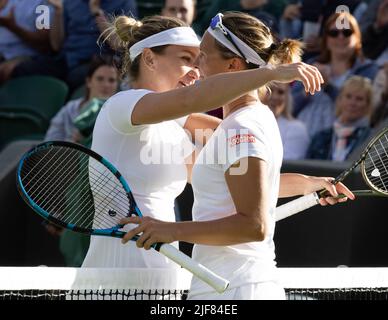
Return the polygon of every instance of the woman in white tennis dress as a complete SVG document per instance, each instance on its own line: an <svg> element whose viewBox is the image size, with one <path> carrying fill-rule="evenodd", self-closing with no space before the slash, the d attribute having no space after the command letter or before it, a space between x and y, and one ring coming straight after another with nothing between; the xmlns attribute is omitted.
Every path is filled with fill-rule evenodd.
<svg viewBox="0 0 388 320"><path fill-rule="evenodd" d="M213 19L210 27L203 37L198 63L205 80L187 90L187 103L183 103L182 110L201 97L199 107L206 108L211 99L220 98L213 106L224 105L224 121L220 124L199 155L193 169L192 182L195 199L193 210L193 222L167 223L148 217L131 217L122 222L139 225L127 234L124 243L136 234L142 234L136 245L149 249L152 243L182 241L195 243L193 258L229 281L231 286L222 296L200 280L193 278L190 294L190 299L284 299L284 290L276 283L273 235L275 226L274 213L279 195L284 197L307 193L324 188L328 189L333 196L341 192L353 198L351 192L343 185L332 186L329 178L317 178L294 174L280 175L283 151L281 140L275 117L269 108L261 103L256 89L276 77L285 82L290 80L288 75L295 65L301 71L307 71L298 80L304 78L306 90L312 93L320 88L321 78L314 68L302 63L283 65L279 63L289 63L299 57L299 43L289 40L276 44L269 29L257 19L243 13L229 13L223 17L220 13ZM336 203L336 199L331 197L321 200L321 204ZM169 93L177 99L181 97L177 90ZM200 94L202 89L211 92L211 95Z"/></svg>

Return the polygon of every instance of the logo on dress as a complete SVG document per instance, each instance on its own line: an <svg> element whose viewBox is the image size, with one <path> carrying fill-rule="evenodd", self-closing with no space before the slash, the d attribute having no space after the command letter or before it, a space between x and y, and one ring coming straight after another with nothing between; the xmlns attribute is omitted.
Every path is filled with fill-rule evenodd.
<svg viewBox="0 0 388 320"><path fill-rule="evenodd" d="M243 143L255 143L256 141L256 139L254 135L250 134L238 134L240 135L236 135L231 138L228 139L229 143L230 143L230 147L233 147L239 145Z"/></svg>

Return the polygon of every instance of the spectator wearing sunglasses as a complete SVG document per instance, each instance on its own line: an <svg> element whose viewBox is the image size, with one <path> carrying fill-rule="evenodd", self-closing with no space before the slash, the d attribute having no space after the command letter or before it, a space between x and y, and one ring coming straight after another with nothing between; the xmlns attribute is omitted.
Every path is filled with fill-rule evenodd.
<svg viewBox="0 0 388 320"><path fill-rule="evenodd" d="M329 17L324 27L321 48L321 54L316 58L310 61L319 69L325 80L324 90L317 95L307 97L299 85L294 86L293 91L295 102L293 113L296 117L308 124L308 119L311 119L310 115L313 113L316 119L326 119L320 123L326 127L323 127L318 123L319 128L314 128L313 134L332 125L334 110L334 103L339 91L346 80L353 75L363 76L373 80L378 72L378 67L373 61L366 59L363 55L361 33L358 23L351 13L336 13ZM348 21L351 28L337 29L337 21Z"/></svg>

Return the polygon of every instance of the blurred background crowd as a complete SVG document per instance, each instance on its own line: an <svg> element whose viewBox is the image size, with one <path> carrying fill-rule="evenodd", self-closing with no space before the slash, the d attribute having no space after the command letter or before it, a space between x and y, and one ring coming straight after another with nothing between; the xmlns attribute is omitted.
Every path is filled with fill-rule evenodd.
<svg viewBox="0 0 388 320"><path fill-rule="evenodd" d="M230 10L246 12L260 19L273 29L280 39L287 37L304 40L305 44L304 61L316 65L326 80L324 90L313 96L307 96L301 86L273 84L269 95L265 99L277 117L284 143L285 160L316 159L343 161L367 139L373 130L387 118L388 30L388 0L239 0L137 0L0 0L0 110L3 118L8 111L15 113L16 105L21 104L19 112L33 113L36 128L17 132L17 128L7 131L3 125L12 125L12 121L2 119L4 133L1 138L0 149L14 139L29 136L78 141L91 139L82 135L75 119L84 112L89 112L87 120L92 124L94 119L90 112L90 104L96 108L117 91L130 88L130 81L120 80L120 54L113 45L97 41L107 28L107 23L112 16L125 14L140 18L154 14L158 14L177 17L192 25L200 38L206 30L211 19L216 13ZM44 102L51 105L44 109L40 100L50 90L64 90L61 100ZM48 28L36 28L38 18L48 19ZM27 91L36 90L35 96L21 97L20 87ZM49 9L46 17L41 17L38 8L42 5ZM222 112L216 109L212 114L222 118Z"/></svg>
<svg viewBox="0 0 388 320"><path fill-rule="evenodd" d="M206 30L212 17L219 12L230 11L243 11L260 19L276 32L279 39L290 38L302 40L305 44L304 61L318 67L325 80L324 89L316 95L306 95L303 88L296 83L290 85L273 83L270 92L263 101L272 109L277 119L283 140L285 160L317 159L342 162L356 156L364 143L380 128L388 125L388 0L164 0L0 0L0 150L15 140L27 139L72 141L90 145L94 121L103 102L117 92L131 87L130 80L121 78L120 73L121 52L116 50L114 44L97 41L107 28L107 23L112 16L124 14L139 18L155 14L178 17L193 27L200 39ZM37 28L37 20L43 22L48 21L48 28ZM222 118L222 111L216 110L210 113Z"/></svg>

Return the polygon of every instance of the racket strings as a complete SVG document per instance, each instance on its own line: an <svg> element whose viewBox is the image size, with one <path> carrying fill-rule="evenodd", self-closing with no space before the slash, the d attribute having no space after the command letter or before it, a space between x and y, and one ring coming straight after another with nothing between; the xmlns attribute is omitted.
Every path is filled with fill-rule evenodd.
<svg viewBox="0 0 388 320"><path fill-rule="evenodd" d="M388 195L388 136L386 132L373 144L368 152L364 165L365 167L365 173L368 180L373 186Z"/></svg>
<svg viewBox="0 0 388 320"><path fill-rule="evenodd" d="M87 183L84 188L80 190L80 188L72 188L68 197L72 199L77 199L77 201L70 202L66 203L68 212L73 212L72 215L68 215L67 218L61 219L68 223L73 222L71 223L80 227L85 227L85 225L81 222L84 221L89 225L93 219L94 211L93 203L89 202L90 197L86 194L85 198L85 190L89 190L89 186ZM111 227L112 223L106 219L101 220L97 217L94 217L95 221L98 225L106 225ZM87 181L88 175L87 165L83 165L84 171L83 175L78 175L77 179L82 179L83 181ZM77 197L77 194L82 191L83 197ZM89 208L84 207L89 204L87 203L91 204ZM74 214L75 209L80 213ZM103 182L109 181L106 177ZM78 208L74 208L76 204L78 204ZM59 208L59 212L61 212L63 208ZM81 221L80 223L80 218L85 218ZM85 160L89 159L86 156ZM75 168L72 165L71 168ZM64 192L59 192L60 194ZM87 211L89 213L87 216ZM57 192L58 194L58 187Z"/></svg>
<svg viewBox="0 0 388 320"><path fill-rule="evenodd" d="M64 209L63 209L66 204L65 200L64 202L66 189L70 184L64 181L69 180L73 177L69 177L69 172L62 170L61 173L62 174L61 179L55 180L56 183L49 183L52 192L48 192L44 187L44 193L45 197L44 200L37 198L37 194L32 193L29 195L33 197L35 195L35 201L44 209L49 212L55 212L53 216L61 219L63 214ZM46 179L39 181L42 182L42 181L47 182L54 181L55 175L46 175ZM50 173L54 173L53 166L48 168L45 172ZM47 208L45 205L46 200L52 200L51 204ZM75 169L75 166L71 166L71 168ZM58 161L55 161L55 164L58 164ZM65 168L64 165L60 168ZM66 223L69 220L65 219ZM65 158L69 160L69 157ZM60 181L62 183L57 183ZM66 162L69 163L69 161Z"/></svg>
<svg viewBox="0 0 388 320"><path fill-rule="evenodd" d="M30 194L31 197L34 197L41 207L47 209L51 209L51 207L44 207L46 200L53 199L61 200L64 198L59 196L60 194L62 197L64 191L68 185L68 183L62 183L70 181L74 178L75 171L71 172L73 175L69 177L70 172L62 170L60 173L61 179L55 176L59 173L54 169L57 167L61 168L65 168L71 163L71 168L75 169L74 162L70 160L74 160L74 154L73 159L68 156L60 160L58 158L53 164L47 163L51 167L44 166L45 172L43 175L42 173L42 178L38 179L31 188L32 189L37 186L36 191L37 189L38 193L32 192ZM60 188L49 188L51 189L50 193L40 186L45 185L49 185L54 182L56 186L58 184ZM53 201L51 203L52 207L57 206L57 202Z"/></svg>
<svg viewBox="0 0 388 320"><path fill-rule="evenodd" d="M95 214L95 212L108 212L107 208L113 206L112 201L122 194L117 184L115 185L110 182L112 179L112 173L106 169L103 173L91 165L92 160L96 165L100 163L86 157L86 160L90 160L89 167L85 164L83 176L82 174L76 178L81 181L87 181L89 174L90 184L95 191L95 198L98 197L99 204L94 211L94 204L90 209L85 207L88 203L88 196L84 199L76 199L79 201L73 201L69 203L69 210L73 211L76 210L80 213L72 218L72 223L80 227L84 227L83 220L89 223L94 217L93 226L100 229L107 228L111 228L114 224L111 219L107 219L102 215ZM105 196L101 198L100 194L105 192L100 192L109 185L109 197ZM122 216L126 216L128 209L128 204L122 211ZM128 203L128 200L123 196L124 203ZM89 190L89 185L88 183L84 189ZM73 190L74 196L76 196L76 190ZM88 216L86 216L85 212L90 212ZM98 174L95 174L96 170Z"/></svg>
<svg viewBox="0 0 388 320"><path fill-rule="evenodd" d="M42 181L46 183L49 181L58 181L62 182L58 184L57 183L51 188L53 192L44 193L46 195L44 200L40 199L36 196L36 202L44 209L49 212L56 211L53 215L56 218L58 218L67 223L70 223L71 215L66 218L61 216L65 206L68 205L67 209L70 213L72 209L73 209L70 202L62 201L66 198L62 195L64 195L66 191L66 187L70 184L68 182L73 180L77 171L78 163L79 159L77 159L77 162L74 161L76 152L72 152L73 154L72 158L67 157L60 162L56 161L54 162L57 167L60 163L63 172L61 172L62 180L54 180L54 177L48 175L48 177ZM85 218L90 218L84 220L90 222L93 217L93 208L90 208L86 211L86 207L81 207L83 208L79 208ZM77 200L77 194L84 191L89 189L89 185L85 185L85 187L81 190L78 188L74 188L70 190L70 194L68 194L68 198L73 198L74 196ZM54 172L54 166L50 166L46 172ZM65 167L64 161L71 170L67 170L67 173L64 169ZM47 207L45 205L46 200L50 200L47 202L52 204ZM86 212L91 212L87 217L85 213ZM87 178L87 171L86 176L82 176L83 179ZM30 196L35 196L32 192ZM76 226L78 221L74 221ZM71 162L68 160L74 160ZM80 227L84 227L81 224ZM82 198L83 200L84 193Z"/></svg>
<svg viewBox="0 0 388 320"><path fill-rule="evenodd" d="M76 152L72 152L76 155L72 158L74 159L65 158L61 163L56 162L51 166L54 167L59 166L59 165L64 167L65 165L71 169L68 170L70 170L77 167L80 154ZM63 178L69 178L69 180L73 179L75 174L77 174L77 172L75 171L71 171L67 174L64 168L61 173L67 175ZM109 178L103 182L113 187L117 187L117 185L111 183ZM42 184L47 182L47 179L43 181L38 181L42 179L38 179L35 183L40 183L39 186ZM79 180L87 178L88 171L86 169L85 171L85 175L87 176L84 176ZM68 163L69 160L74 160L75 156L79 156L75 159L77 160L76 162ZM53 170L53 168L43 168L45 169L46 172L49 172ZM38 198L39 194L37 195L33 193L30 194L35 197ZM50 194L48 198L53 198L55 195ZM88 161L90 157L86 156L85 155L85 160ZM33 168L32 168L26 164L29 170L33 170ZM29 161L34 165L34 168L36 166L33 161ZM73 176L69 177L69 173L73 173ZM126 196L124 196L122 200L124 201L126 200ZM39 173L43 170L39 170L37 174L35 175L39 175ZM41 191L41 193L45 193L44 192L38 188L37 190ZM84 164L83 168L88 169ZM63 190L59 189L58 192L62 191ZM106 171L110 173L111 172L105 169ZM98 172L98 174L103 174L100 172ZM27 183L26 186L27 187L29 183ZM42 175L43 179L44 175ZM48 171L46 169L50 170ZM62 187L65 188L65 186Z"/></svg>
<svg viewBox="0 0 388 320"><path fill-rule="evenodd" d="M53 216L61 220L83 228L93 226L100 229L104 228L108 229L116 226L119 218L128 216L129 210L129 204L126 192L113 174L96 160L81 152L62 147L53 147L46 151L37 153L26 160L22 172L22 180L25 190L36 203Z"/></svg>

